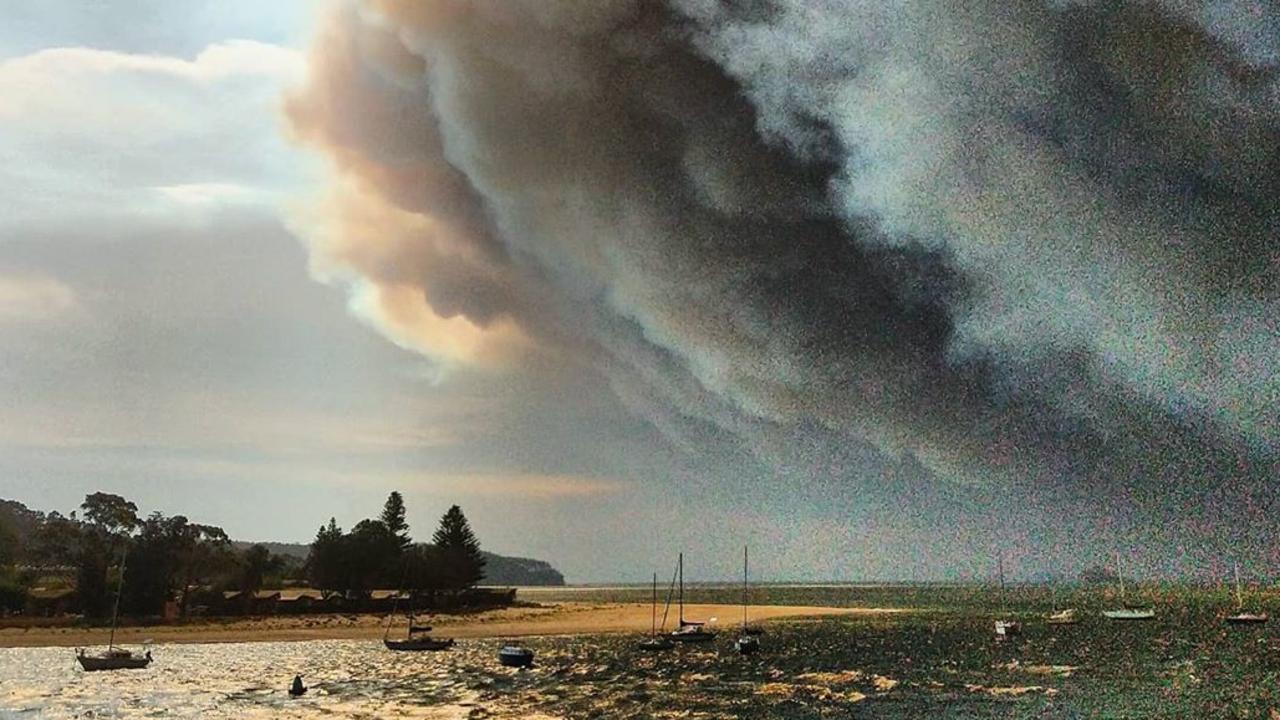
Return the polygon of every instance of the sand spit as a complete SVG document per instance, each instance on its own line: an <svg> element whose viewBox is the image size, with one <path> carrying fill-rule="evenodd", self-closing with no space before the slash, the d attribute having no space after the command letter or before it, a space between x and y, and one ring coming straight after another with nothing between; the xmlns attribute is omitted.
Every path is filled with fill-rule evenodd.
<svg viewBox="0 0 1280 720"><path fill-rule="evenodd" d="M434 616L430 621L439 635L463 639L648 632L651 621L651 605L636 603L590 603L565 602L529 607L513 607L470 614ZM115 635L117 643L134 644L149 640L159 643L202 643L292 641L331 639L378 639L383 636L386 618L375 615L315 615L195 621L179 624L120 628ZM108 629L68 627L64 628L0 628L0 647L90 646L107 644ZM903 612L873 608L844 608L768 605L751 607L748 613L752 623L787 618L810 618ZM742 608L734 605L686 604L686 618L702 620L718 619L717 624L732 630Z"/></svg>

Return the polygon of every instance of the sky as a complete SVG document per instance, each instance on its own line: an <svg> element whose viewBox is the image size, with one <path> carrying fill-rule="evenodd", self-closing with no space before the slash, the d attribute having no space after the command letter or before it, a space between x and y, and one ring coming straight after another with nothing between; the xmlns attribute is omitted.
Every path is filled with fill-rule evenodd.
<svg viewBox="0 0 1280 720"><path fill-rule="evenodd" d="M1280 475L1280 155L1280 14L1248 0L1098 4L801 1L305 0L203 2L0 0L0 496L65 513L99 489L222 527L239 540L307 541L331 515L345 528L377 512L391 489L404 493L413 530L424 539L448 505L461 504L486 550L549 560L573 582L639 581L668 571L680 550L691 578L734 578L741 545L751 544L754 573L771 580L941 580L991 577L999 555L1016 578L1068 575L1121 554L1137 574L1217 576L1236 559L1254 573L1280 572L1276 483Z"/></svg>

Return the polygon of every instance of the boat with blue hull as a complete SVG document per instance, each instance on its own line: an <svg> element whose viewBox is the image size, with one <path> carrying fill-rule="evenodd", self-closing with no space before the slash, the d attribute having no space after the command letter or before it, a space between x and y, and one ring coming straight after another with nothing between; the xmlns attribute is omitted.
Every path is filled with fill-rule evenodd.
<svg viewBox="0 0 1280 720"><path fill-rule="evenodd" d="M535 655L533 650L519 645L508 645L503 647L499 650L498 657L500 664L507 667L522 668L530 668L533 664Z"/></svg>

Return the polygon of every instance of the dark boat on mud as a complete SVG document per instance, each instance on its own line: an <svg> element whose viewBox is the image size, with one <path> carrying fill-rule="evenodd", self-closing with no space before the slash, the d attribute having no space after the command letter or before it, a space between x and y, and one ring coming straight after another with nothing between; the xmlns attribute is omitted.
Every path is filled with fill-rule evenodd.
<svg viewBox="0 0 1280 720"><path fill-rule="evenodd" d="M114 636L118 622L118 615L125 574L127 551L121 551L120 576L113 608L111 628L107 650L99 655L92 655L82 648L77 649L76 660L84 671L89 672L134 669L144 669L152 663L152 656L149 648L141 657L130 651L114 647Z"/></svg>
<svg viewBox="0 0 1280 720"><path fill-rule="evenodd" d="M391 622L389 618L384 634L383 643L388 650L404 652L442 651L455 647L455 640L451 638L438 638L427 635L432 631L432 627L428 625L414 625L415 616L412 609L407 613L408 628L406 637L397 641L390 638ZM397 596L395 605L399 603L399 596ZM396 610L393 604L393 617Z"/></svg>
<svg viewBox="0 0 1280 720"><path fill-rule="evenodd" d="M508 645L501 648L498 655L499 662L505 667L526 668L533 666L534 656L534 651L528 648L518 645Z"/></svg>

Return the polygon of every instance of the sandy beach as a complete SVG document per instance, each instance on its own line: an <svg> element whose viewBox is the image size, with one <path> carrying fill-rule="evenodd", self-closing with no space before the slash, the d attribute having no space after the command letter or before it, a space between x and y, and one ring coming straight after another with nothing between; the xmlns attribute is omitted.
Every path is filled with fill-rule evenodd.
<svg viewBox="0 0 1280 720"><path fill-rule="evenodd" d="M563 602L544 604L538 607L513 607L465 615L437 616L430 620L439 635L460 638L489 638L530 636L648 632L651 622L651 605L639 603L589 603ZM386 618L375 615L316 615L217 620L154 626L122 627L116 631L116 643L133 644L148 640L158 643L202 643L317 640L322 639L377 639L383 636ZM0 628L0 648L56 646L90 646L107 644L107 628ZM753 623L782 619L901 612L888 609L766 605L749 607L748 615ZM696 604L686 606L686 616L692 619L718 619L717 625L732 628L740 617L741 605Z"/></svg>

